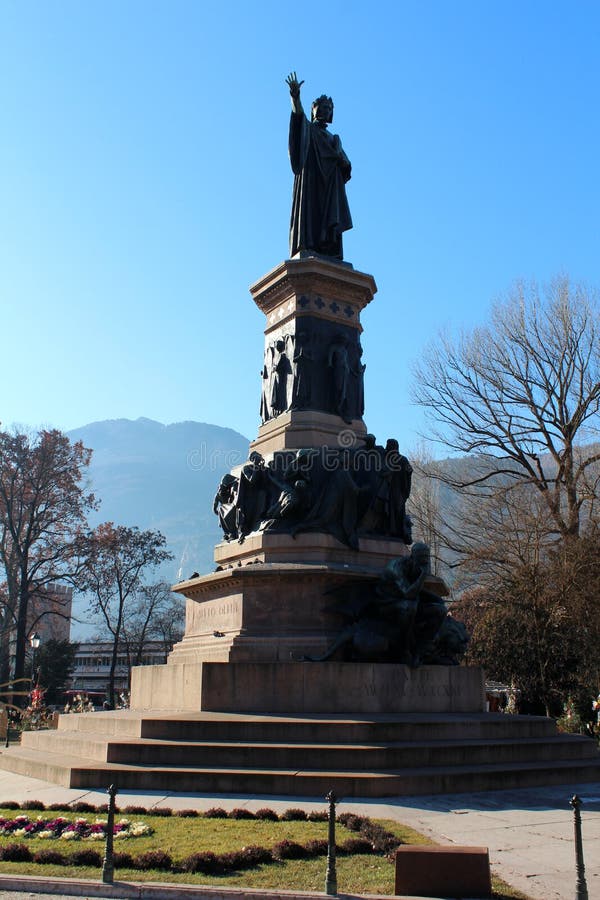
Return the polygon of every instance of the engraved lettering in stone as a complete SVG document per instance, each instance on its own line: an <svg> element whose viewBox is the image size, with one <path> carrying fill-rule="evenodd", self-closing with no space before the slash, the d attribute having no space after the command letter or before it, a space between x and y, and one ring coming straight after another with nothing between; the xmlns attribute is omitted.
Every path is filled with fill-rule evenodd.
<svg viewBox="0 0 600 900"><path fill-rule="evenodd" d="M393 695L401 698L407 696L415 696L423 699L435 697L446 697L450 698L458 695L458 692L448 685L440 685L436 686L428 685L415 685L407 690L404 680L400 680L398 684L388 683L380 685L374 682L364 683L362 690L363 694L369 697L380 697Z"/></svg>

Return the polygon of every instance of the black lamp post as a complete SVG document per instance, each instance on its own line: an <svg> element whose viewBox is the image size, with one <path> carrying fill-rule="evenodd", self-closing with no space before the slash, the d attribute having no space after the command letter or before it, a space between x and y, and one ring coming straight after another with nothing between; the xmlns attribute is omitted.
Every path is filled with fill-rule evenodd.
<svg viewBox="0 0 600 900"><path fill-rule="evenodd" d="M40 645L41 639L38 633L34 632L29 639L32 650L32 657L31 680L31 691L33 691L35 675L35 664L36 652Z"/></svg>

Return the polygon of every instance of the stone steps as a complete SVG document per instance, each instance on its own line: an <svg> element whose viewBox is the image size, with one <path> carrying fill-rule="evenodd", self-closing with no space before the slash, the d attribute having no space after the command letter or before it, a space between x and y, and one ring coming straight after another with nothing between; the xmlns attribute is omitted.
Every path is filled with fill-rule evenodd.
<svg viewBox="0 0 600 900"><path fill-rule="evenodd" d="M26 748L11 748L0 755L2 767L21 774L30 774L33 766L38 777L71 787L97 788L116 783L120 790L188 792L301 796L321 796L332 788L340 798L357 797L377 797L493 790L575 782L597 781L600 776L599 761L582 760L473 765L415 767L373 772L298 769L170 767L138 766L99 762Z"/></svg>
<svg viewBox="0 0 600 900"><path fill-rule="evenodd" d="M370 743L294 743L226 741L160 741L145 739L121 741L97 737L92 733L64 733L61 738L61 749L67 754L103 762L120 763L149 766L178 765L182 766L263 767L266 756L272 768L297 768L312 767L312 760L319 760L319 766L340 771L344 769L369 770L428 765L461 765L467 758L471 764L538 760L595 758L597 754L594 742L582 736L557 736L552 742L545 738L516 738L495 740L409 741L394 741ZM33 749L55 752L56 740L51 732L30 732L23 736L23 746Z"/></svg>
<svg viewBox="0 0 600 900"><path fill-rule="evenodd" d="M518 738L552 737L557 734L553 720L540 716L512 716L496 713L456 713L448 714L392 713L366 716L330 715L280 715L217 713L208 712L163 714L120 711L60 716L60 732L97 733L104 737L116 735L120 738L138 737L163 740L198 741L202 740L231 741L339 742L342 733L346 743L401 740L505 739Z"/></svg>
<svg viewBox="0 0 600 900"><path fill-rule="evenodd" d="M307 715L210 713L147 713L127 711L61 716L58 731L23 733L21 746L0 751L0 767L74 787L104 787L113 782L122 790L151 790L246 794L322 795L332 788L341 796L385 797L390 795L471 791L600 780L600 754L594 741L583 736L558 734L552 721L538 716L513 716L486 713L450 714Z"/></svg>

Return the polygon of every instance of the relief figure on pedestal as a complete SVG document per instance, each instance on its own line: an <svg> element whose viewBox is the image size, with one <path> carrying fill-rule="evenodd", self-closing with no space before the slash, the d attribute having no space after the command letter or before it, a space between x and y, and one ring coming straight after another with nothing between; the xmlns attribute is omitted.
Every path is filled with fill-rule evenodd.
<svg viewBox="0 0 600 900"><path fill-rule="evenodd" d="M293 199L290 226L290 257L302 251L309 251L343 260L342 237L343 232L353 227L344 184L351 178L351 164L343 150L339 136L329 133L328 126L333 120L333 100L323 94L312 103L311 122L305 115L300 98L301 83L297 81L296 73L292 72L286 80L290 91L292 106L289 136L289 155L294 178Z"/></svg>
<svg viewBox="0 0 600 900"><path fill-rule="evenodd" d="M292 408L299 409L305 409L311 407L313 378L314 354L311 344L309 331L299 331L296 336L295 350L293 358L294 366L294 382Z"/></svg>
<svg viewBox="0 0 600 900"><path fill-rule="evenodd" d="M328 355L328 366L331 371L332 409L349 425L353 419L348 410L348 394L350 370L348 347L348 339L343 335L337 334L329 348Z"/></svg>
<svg viewBox="0 0 600 900"><path fill-rule="evenodd" d="M362 363L363 349L359 340L354 349L354 360L350 362L351 385L352 389L350 393L350 404L351 414L358 418L362 418L364 414L364 373L367 365Z"/></svg>
<svg viewBox="0 0 600 900"><path fill-rule="evenodd" d="M287 345L291 342L289 336L275 340L272 369L270 415L274 417L288 410L291 404L291 396L293 384L292 380L293 370L288 354Z"/></svg>
<svg viewBox="0 0 600 900"><path fill-rule="evenodd" d="M263 423L270 419L272 414L271 410L272 388L273 363L274 349L273 344L268 344L265 349L263 367L261 374L262 385L261 390L260 416Z"/></svg>

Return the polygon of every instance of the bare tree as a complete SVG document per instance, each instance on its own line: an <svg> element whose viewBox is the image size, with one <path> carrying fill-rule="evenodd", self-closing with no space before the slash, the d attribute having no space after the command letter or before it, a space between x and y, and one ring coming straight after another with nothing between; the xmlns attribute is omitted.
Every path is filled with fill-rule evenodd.
<svg viewBox="0 0 600 900"><path fill-rule="evenodd" d="M475 490L480 498L517 484L532 486L545 506L551 531L560 537L579 536L582 521L592 513L597 494L600 453L597 445L600 404L600 322L596 296L581 286L573 287L565 276L554 279L543 297L536 286L517 284L505 302L495 305L490 326L476 329L456 340L443 336L429 348L415 372L414 400L432 413L436 438L452 451L479 457L479 470L468 478L455 480L455 486Z"/></svg>
<svg viewBox="0 0 600 900"><path fill-rule="evenodd" d="M598 670L598 601L592 586L600 583L596 513L600 467L598 436L600 404L600 319L595 295L561 277L554 280L543 295L536 286L517 285L506 300L494 307L490 324L454 340L443 335L430 347L416 371L415 400L430 412L436 436L456 457L423 466L426 474L445 489L439 531L441 554L461 568L454 587L465 603L471 598L469 627L473 627L472 658L496 676L514 681L523 692L543 704L547 712L561 707L561 694L583 687L590 673Z"/></svg>
<svg viewBox="0 0 600 900"><path fill-rule="evenodd" d="M427 543L430 549L432 571L433 575L440 575L443 567L443 536L444 524L440 502L440 479L436 477L437 465L431 452L424 443L411 452L410 458L413 471L411 491L407 506L407 511L411 518L413 539Z"/></svg>
<svg viewBox="0 0 600 900"><path fill-rule="evenodd" d="M171 553L164 549L166 539L159 531L140 531L137 527L115 526L109 522L98 526L88 539L85 569L85 587L90 594L91 609L97 613L112 638L111 664L109 678L109 701L114 707L114 682L119 646L124 636L124 631L130 608L142 584L144 575L172 557Z"/></svg>
<svg viewBox="0 0 600 900"><path fill-rule="evenodd" d="M142 585L133 597L123 628L122 642L128 658L129 666L141 665L150 641L159 641L164 645L165 653L171 649L174 642L182 637L185 614L185 605L182 598L172 593L168 584L163 582L148 585Z"/></svg>

